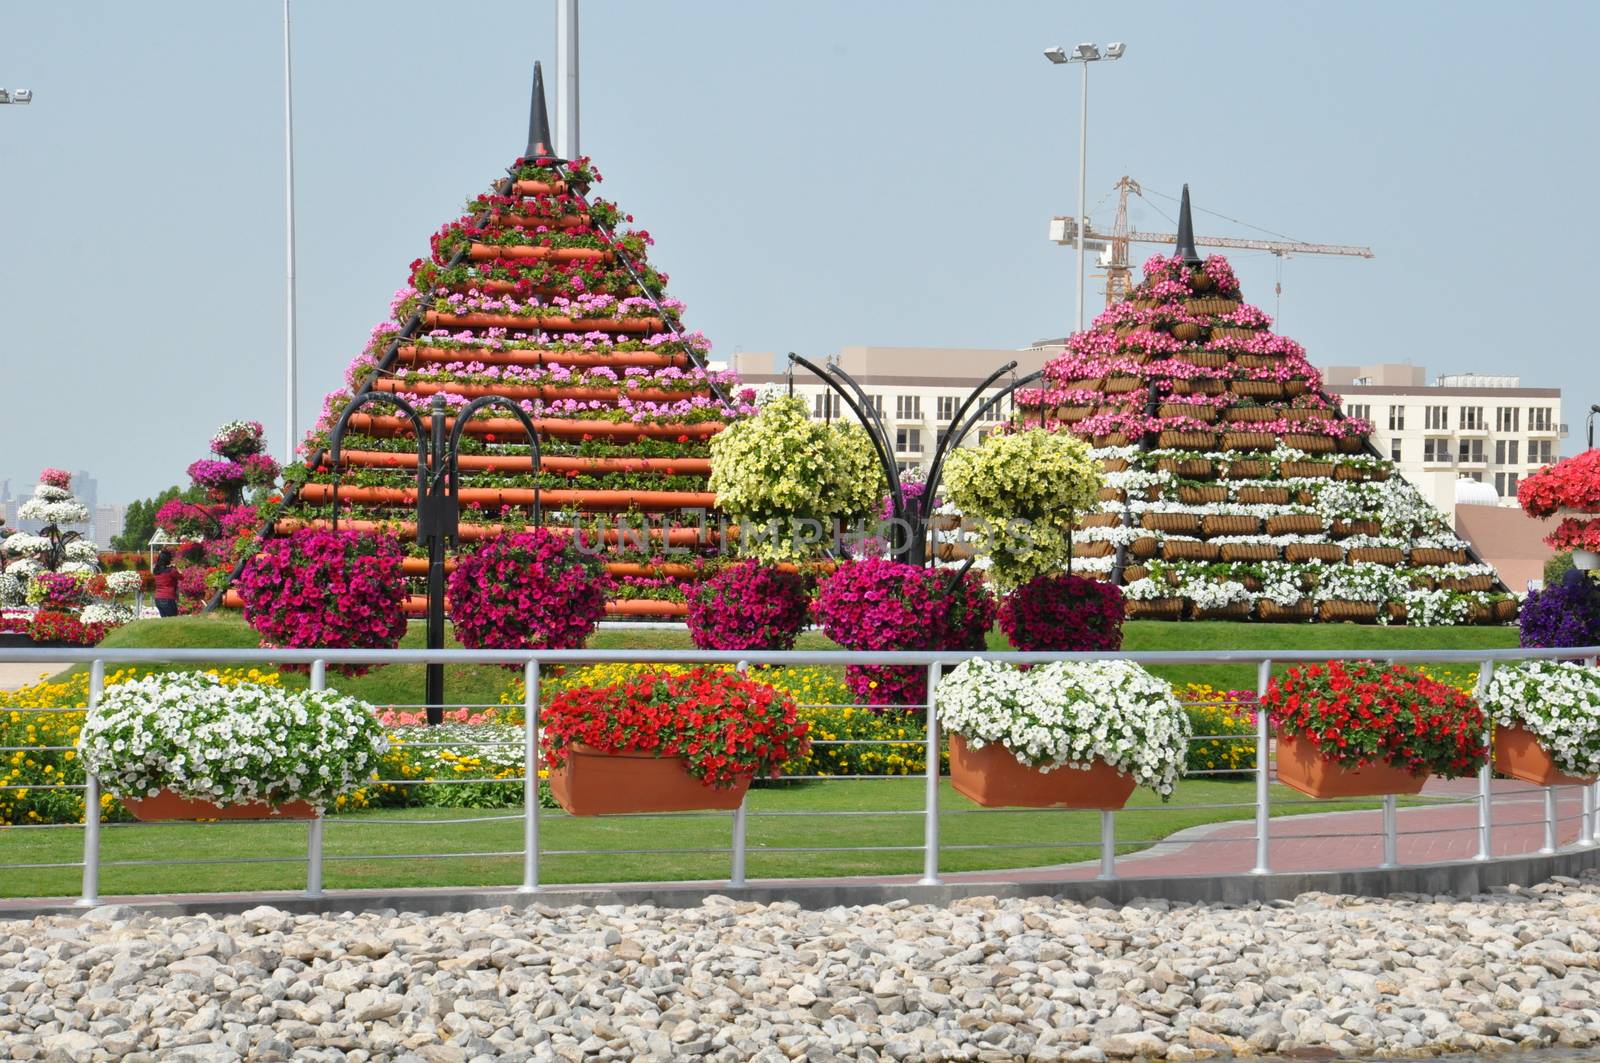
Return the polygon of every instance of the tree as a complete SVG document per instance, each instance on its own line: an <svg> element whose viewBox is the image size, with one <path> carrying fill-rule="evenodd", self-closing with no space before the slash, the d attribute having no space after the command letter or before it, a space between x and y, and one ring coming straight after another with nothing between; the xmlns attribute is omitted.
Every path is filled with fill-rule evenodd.
<svg viewBox="0 0 1600 1063"><path fill-rule="evenodd" d="M145 550L155 531L155 515L162 505L173 498L181 496L187 498L190 492L173 485L150 499L132 502L126 509L123 531L109 541L112 550L128 552Z"/></svg>

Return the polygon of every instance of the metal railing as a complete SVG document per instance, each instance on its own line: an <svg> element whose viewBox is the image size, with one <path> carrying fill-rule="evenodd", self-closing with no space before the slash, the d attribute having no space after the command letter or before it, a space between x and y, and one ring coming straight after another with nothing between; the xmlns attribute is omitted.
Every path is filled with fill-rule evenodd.
<svg viewBox="0 0 1600 1063"><path fill-rule="evenodd" d="M448 786L488 782L521 787L522 808L444 819L382 820L390 829L521 820L521 847L477 852L325 853L323 814L307 825L305 896L320 897L327 862L469 858L521 859L521 892L541 890L541 861L551 857L727 853L729 886L747 884L748 828L753 819L809 816L847 822L853 817L921 817L921 844L826 845L763 846L759 853L921 853L921 884L944 882L941 853L980 850L1099 850L1098 879L1117 879L1119 851L1162 844L1163 837L1119 838L1118 820L1156 810L1254 813L1251 837L1185 837L1184 846L1234 845L1253 839L1254 864L1206 873L1267 875L1273 871L1272 842L1374 836L1371 829L1309 833L1273 826L1274 819L1323 810L1324 802L1273 795L1272 736L1266 712L1255 712L1254 733L1201 734L1193 742L1251 742L1254 765L1217 768L1191 774L1254 776L1253 801L1138 806L1100 813L1098 838L950 843L940 839L944 817L1062 813L1061 809L941 808L941 731L934 693L942 668L976 657L1026 665L1068 660L1130 660L1145 666L1255 665L1257 698L1264 693L1275 666L1334 660L1378 660L1398 664L1474 666L1481 696L1497 663L1534 659L1583 659L1593 668L1600 646L1569 649L1334 651L1222 651L1091 653L790 651L786 652L594 649L546 651L444 650L301 650L154 649L4 650L0 661L89 666L88 705L0 710L23 713L91 712L105 691L107 664L142 666L200 665L309 666L310 689L326 689L328 665L448 664L521 666L524 684L520 736L432 744L486 749L521 746L521 775L513 777L381 781L385 786ZM922 734L909 738L813 739L813 746L923 746L920 809L750 809L744 802L733 812L640 813L604 819L724 817L730 821L729 845L668 848L550 848L541 841L541 823L550 813L540 810L538 731L544 681L552 668L618 663L640 665L730 664L742 671L761 666L902 665L927 669L928 690ZM1475 808L1463 824L1402 831L1400 803L1393 795L1381 799L1382 857L1376 868L1399 867L1401 839L1474 833L1469 859L1494 860L1497 831L1519 827L1538 838L1513 855L1558 852L1563 831L1572 836L1568 846L1593 847L1600 832L1600 784L1572 787L1496 786L1491 766L1482 767L1474 791L1408 798L1408 806ZM83 791L84 822L20 825L20 830L83 830L82 861L4 863L7 829L0 829L0 873L81 868L80 905L98 904L102 868L302 862L300 857L263 855L229 858L103 860L100 782L90 774L84 783L1 788ZM906 775L784 775L788 782L905 779ZM1559 790L1579 790L1577 808L1562 814ZM63 746L5 746L0 757L20 751L66 751ZM1532 817L1507 819L1531 803L1539 808ZM108 824L117 829L147 829L146 824ZM422 749L429 731L416 727ZM498 705L460 706L466 709L506 708ZM1050 865L1066 874L1076 865ZM1016 868L981 872L1001 876ZM852 707L812 704L809 709ZM1254 705L1247 696L1231 704ZM1464 858L1461 846L1448 859Z"/></svg>

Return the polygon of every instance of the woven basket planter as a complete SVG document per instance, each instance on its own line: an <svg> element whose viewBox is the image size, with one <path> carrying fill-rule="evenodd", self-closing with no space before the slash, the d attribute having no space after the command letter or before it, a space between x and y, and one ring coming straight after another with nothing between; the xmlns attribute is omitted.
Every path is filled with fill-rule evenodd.
<svg viewBox="0 0 1600 1063"><path fill-rule="evenodd" d="M1278 356L1249 353L1239 353L1234 358L1234 364L1244 368L1264 368L1275 364L1281 360Z"/></svg>
<svg viewBox="0 0 1600 1063"><path fill-rule="evenodd" d="M1141 385L1141 377L1127 374L1113 374L1105 378L1104 391L1109 394L1116 394L1130 392L1135 390Z"/></svg>
<svg viewBox="0 0 1600 1063"><path fill-rule="evenodd" d="M1333 535L1340 537L1360 535L1375 536L1381 533L1382 526L1379 521L1364 519L1355 520L1334 520L1331 530Z"/></svg>
<svg viewBox="0 0 1600 1063"><path fill-rule="evenodd" d="M1249 486L1238 487L1236 493L1239 503L1254 505L1287 505L1290 500L1290 491L1286 488Z"/></svg>
<svg viewBox="0 0 1600 1063"><path fill-rule="evenodd" d="M1082 378L1066 382L1063 386L1063 390L1072 391L1100 391L1104 383L1104 376L1090 378Z"/></svg>
<svg viewBox="0 0 1600 1063"><path fill-rule="evenodd" d="M1320 534L1323 530L1322 518L1315 514L1285 513L1268 517L1266 523L1266 533L1273 536L1295 534Z"/></svg>
<svg viewBox="0 0 1600 1063"><path fill-rule="evenodd" d="M1234 395L1257 398L1280 399L1285 395L1284 385L1276 381L1256 380L1234 380L1229 382L1228 389Z"/></svg>
<svg viewBox="0 0 1600 1063"><path fill-rule="evenodd" d="M1097 500L1104 502L1108 501L1115 502L1121 502L1125 501L1125 493L1122 489L1114 487L1101 487L1097 493Z"/></svg>
<svg viewBox="0 0 1600 1063"><path fill-rule="evenodd" d="M1314 603L1304 600L1289 606L1281 605L1269 599L1260 599L1257 604L1257 613L1260 620L1267 622L1306 622L1312 619L1316 612Z"/></svg>
<svg viewBox="0 0 1600 1063"><path fill-rule="evenodd" d="M1143 536L1135 539L1129 544L1128 551L1130 555L1136 558L1147 560L1156 557L1161 548L1161 541L1153 536Z"/></svg>
<svg viewBox="0 0 1600 1063"><path fill-rule="evenodd" d="M1163 557L1171 562L1177 560L1211 562L1219 559L1221 552L1217 544L1194 540L1172 539L1163 543Z"/></svg>
<svg viewBox="0 0 1600 1063"><path fill-rule="evenodd" d="M1314 422L1328 419L1330 411L1321 407L1289 406L1283 408L1279 411L1285 420L1303 422Z"/></svg>
<svg viewBox="0 0 1600 1063"><path fill-rule="evenodd" d="M1373 623L1378 619L1379 603L1369 602L1337 601L1326 601L1319 604L1318 614L1321 620L1329 622Z"/></svg>
<svg viewBox="0 0 1600 1063"><path fill-rule="evenodd" d="M1132 619L1178 620L1182 617L1184 603L1182 599L1174 597L1144 600L1129 600L1125 603L1126 615Z"/></svg>
<svg viewBox="0 0 1600 1063"><path fill-rule="evenodd" d="M1169 430L1160 432L1158 438L1158 446L1164 449L1208 450L1216 444L1216 434L1210 432Z"/></svg>
<svg viewBox="0 0 1600 1063"><path fill-rule="evenodd" d="M1467 560L1466 551L1458 549L1420 548L1412 548L1411 553L1411 561L1413 565L1422 566L1453 564L1464 564Z"/></svg>
<svg viewBox="0 0 1600 1063"><path fill-rule="evenodd" d="M1230 463L1224 478L1231 480L1262 479L1270 475L1271 467L1267 461L1252 458L1236 460Z"/></svg>
<svg viewBox="0 0 1600 1063"><path fill-rule="evenodd" d="M1095 436L1093 440L1096 447L1118 447L1130 445L1131 440L1127 434L1120 432L1115 432Z"/></svg>
<svg viewBox="0 0 1600 1063"><path fill-rule="evenodd" d="M1210 459L1196 458L1177 459L1173 458L1160 458L1157 463L1158 470L1169 472L1176 476L1187 479L1198 479L1207 478L1213 475L1214 467Z"/></svg>
<svg viewBox="0 0 1600 1063"><path fill-rule="evenodd" d="M1208 368L1221 369L1229 364L1229 359L1226 353L1219 351L1193 350L1178 351L1173 356L1173 360L1196 366Z"/></svg>
<svg viewBox="0 0 1600 1063"><path fill-rule="evenodd" d="M1079 518L1077 522L1078 526L1084 528L1111 527L1120 526L1122 522L1121 514L1114 512L1102 512L1085 515Z"/></svg>
<svg viewBox="0 0 1600 1063"><path fill-rule="evenodd" d="M1101 460L1101 466L1104 472L1119 472L1126 471L1130 465L1126 458L1106 458Z"/></svg>
<svg viewBox="0 0 1600 1063"><path fill-rule="evenodd" d="M1189 535L1196 535L1199 530L1200 519L1198 515L1188 513L1151 511L1141 515L1141 525L1144 529L1172 534Z"/></svg>
<svg viewBox="0 0 1600 1063"><path fill-rule="evenodd" d="M1056 409L1056 417L1060 420L1067 423L1075 423L1093 415L1095 408L1090 406L1063 406Z"/></svg>
<svg viewBox="0 0 1600 1063"><path fill-rule="evenodd" d="M1178 403L1171 402L1161 404L1159 408L1159 415L1164 418L1177 417L1188 417L1209 422L1217 420L1219 412L1218 407L1206 404Z"/></svg>
<svg viewBox="0 0 1600 1063"><path fill-rule="evenodd" d="M1222 337L1247 340L1259 335L1258 330L1233 326L1214 326L1213 331L1213 338Z"/></svg>
<svg viewBox="0 0 1600 1063"><path fill-rule="evenodd" d="M1366 439L1365 435L1344 435L1335 440L1338 451L1345 453L1359 453L1365 449Z"/></svg>
<svg viewBox="0 0 1600 1063"><path fill-rule="evenodd" d="M1247 422L1268 421L1276 419L1283 413L1281 408L1262 405L1235 405L1229 407L1226 414L1226 420L1237 422Z"/></svg>
<svg viewBox="0 0 1600 1063"><path fill-rule="evenodd" d="M1174 394L1218 395L1228 391L1227 382L1218 378L1193 378L1188 380L1174 379L1171 383L1171 389Z"/></svg>
<svg viewBox="0 0 1600 1063"><path fill-rule="evenodd" d="M1226 502L1228 497L1228 489L1220 485L1180 485L1177 490L1179 501L1185 504L1198 505Z"/></svg>
<svg viewBox="0 0 1600 1063"><path fill-rule="evenodd" d="M1228 562L1253 562L1276 561L1280 556L1279 547L1266 543L1227 543L1221 545L1221 560Z"/></svg>
<svg viewBox="0 0 1600 1063"><path fill-rule="evenodd" d="M1073 544L1073 556L1088 558L1108 557L1115 553L1115 547L1108 541L1100 540Z"/></svg>
<svg viewBox="0 0 1600 1063"><path fill-rule="evenodd" d="M1468 606L1466 622L1470 624L1479 625L1488 624L1494 622L1493 610L1487 603L1471 602Z"/></svg>
<svg viewBox="0 0 1600 1063"><path fill-rule="evenodd" d="M1344 552L1343 547L1333 543L1292 543L1284 547L1284 560L1292 562L1320 561L1325 562L1338 562L1343 560Z"/></svg>
<svg viewBox="0 0 1600 1063"><path fill-rule="evenodd" d="M1174 338L1184 342L1196 342L1204 339L1209 332L1209 327L1195 322L1178 322L1172 326L1171 332Z"/></svg>
<svg viewBox="0 0 1600 1063"><path fill-rule="evenodd" d="M1404 552L1398 548L1382 547L1358 547L1350 550L1347 555L1347 559L1353 563L1365 563L1393 566L1404 564L1405 559Z"/></svg>
<svg viewBox="0 0 1600 1063"><path fill-rule="evenodd" d="M1149 575L1149 568L1144 565L1128 565L1123 570L1123 578L1125 582L1130 583L1145 578Z"/></svg>
<svg viewBox="0 0 1600 1063"><path fill-rule="evenodd" d="M1314 454L1330 453L1335 450L1335 442L1331 437L1305 433L1286 433L1283 438L1284 443L1288 446L1301 451Z"/></svg>
<svg viewBox="0 0 1600 1063"><path fill-rule="evenodd" d="M1261 522L1259 518L1246 515L1231 515L1211 514L1203 517L1201 523L1202 533L1208 537L1239 535L1255 535L1261 531Z"/></svg>
<svg viewBox="0 0 1600 1063"><path fill-rule="evenodd" d="M1494 621L1500 623L1508 623L1516 621L1519 615L1520 603L1514 598L1506 598L1490 603Z"/></svg>
<svg viewBox="0 0 1600 1063"><path fill-rule="evenodd" d="M1314 478L1323 479L1332 477L1334 467L1333 463L1304 461L1288 461L1281 463L1280 472L1284 478Z"/></svg>
<svg viewBox="0 0 1600 1063"><path fill-rule="evenodd" d="M1273 450L1277 443L1277 437L1269 432L1241 431L1224 432L1222 438L1222 448L1228 450Z"/></svg>
<svg viewBox="0 0 1600 1063"><path fill-rule="evenodd" d="M1185 309L1192 314L1224 315L1232 313L1239 308L1240 304L1238 300L1230 299L1216 296L1190 298L1185 300Z"/></svg>
<svg viewBox="0 0 1600 1063"><path fill-rule="evenodd" d="M1366 468L1349 464L1337 464L1334 471L1334 479L1342 481L1381 481L1389 478L1389 471L1382 468Z"/></svg>
<svg viewBox="0 0 1600 1063"><path fill-rule="evenodd" d="M1487 574L1463 577L1449 577L1438 579L1435 586L1441 589L1462 592L1479 592L1492 590L1494 583L1493 578Z"/></svg>
<svg viewBox="0 0 1600 1063"><path fill-rule="evenodd" d="M1212 608L1196 608L1193 613L1193 618L1197 620L1241 620L1249 617L1252 610L1252 602L1234 602L1224 606Z"/></svg>

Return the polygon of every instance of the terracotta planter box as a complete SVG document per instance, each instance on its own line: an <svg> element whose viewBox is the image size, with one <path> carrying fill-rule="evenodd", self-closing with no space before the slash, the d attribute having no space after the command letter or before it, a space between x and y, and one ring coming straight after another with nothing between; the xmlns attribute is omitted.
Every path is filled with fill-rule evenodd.
<svg viewBox="0 0 1600 1063"><path fill-rule="evenodd" d="M1112 810L1124 808L1136 785L1134 778L1098 761L1088 771L1064 767L1045 772L1019 761L1014 754L999 744L989 743L977 751L968 746L962 735L950 735L950 767L952 788L983 807L1049 807Z"/></svg>
<svg viewBox="0 0 1600 1063"><path fill-rule="evenodd" d="M551 769L548 780L555 800L569 813L576 816L627 813L737 809L751 783L747 777L728 789L707 786L689 774L681 757L659 757L649 752L603 753L581 744L573 745L563 766Z"/></svg>
<svg viewBox="0 0 1600 1063"><path fill-rule="evenodd" d="M1381 762L1354 769L1345 768L1323 758L1316 743L1280 734L1277 741L1277 780L1314 798L1364 797L1397 794L1419 794L1428 778Z"/></svg>
<svg viewBox="0 0 1600 1063"><path fill-rule="evenodd" d="M1493 737L1494 766L1497 771L1516 779L1542 786L1567 785L1587 785L1596 781L1597 776L1575 776L1560 772L1551 755L1542 745L1537 735L1519 724L1508 727L1495 726Z"/></svg>
<svg viewBox="0 0 1600 1063"><path fill-rule="evenodd" d="M137 820L146 821L301 819L313 819L316 815L315 808L302 800L275 806L262 802L220 806L209 801L187 798L169 790L164 790L154 796L139 798L123 798L122 803Z"/></svg>
<svg viewBox="0 0 1600 1063"><path fill-rule="evenodd" d="M1268 599L1260 599L1257 604L1259 619L1266 622L1305 622L1311 620L1315 613L1314 603L1303 600L1291 606L1281 605Z"/></svg>

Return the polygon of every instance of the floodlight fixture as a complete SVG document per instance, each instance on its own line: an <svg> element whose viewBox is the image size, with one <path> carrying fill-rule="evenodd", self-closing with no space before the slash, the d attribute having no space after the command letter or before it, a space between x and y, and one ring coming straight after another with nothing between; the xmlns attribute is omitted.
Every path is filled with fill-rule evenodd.
<svg viewBox="0 0 1600 1063"><path fill-rule="evenodd" d="M1048 60L1054 64L1064 64L1068 62L1068 58L1066 53L1062 47L1055 46L1045 50L1044 54Z"/></svg>
<svg viewBox="0 0 1600 1063"><path fill-rule="evenodd" d="M1089 61L1098 60L1101 54L1098 46L1093 43L1081 43L1076 46L1077 58L1083 61Z"/></svg>
<svg viewBox="0 0 1600 1063"><path fill-rule="evenodd" d="M1127 46L1122 42L1113 42L1108 45L1106 49L1105 58L1113 60L1121 58L1125 52Z"/></svg>

